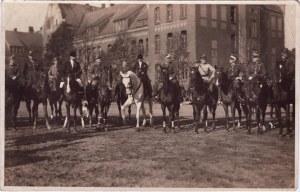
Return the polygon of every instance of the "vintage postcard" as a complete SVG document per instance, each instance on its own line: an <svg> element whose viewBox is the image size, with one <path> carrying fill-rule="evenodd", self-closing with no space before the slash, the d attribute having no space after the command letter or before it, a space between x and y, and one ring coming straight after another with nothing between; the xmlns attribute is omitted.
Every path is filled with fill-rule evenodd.
<svg viewBox="0 0 300 192"><path fill-rule="evenodd" d="M228 190L232 191L247 190L298 190L298 157L299 99L295 89L299 86L299 68L296 64L299 58L299 21L300 5L297 1L63 1L6 1L1 2L1 86L1 146L1 191L94 190L153 190L157 191L190 190Z"/></svg>

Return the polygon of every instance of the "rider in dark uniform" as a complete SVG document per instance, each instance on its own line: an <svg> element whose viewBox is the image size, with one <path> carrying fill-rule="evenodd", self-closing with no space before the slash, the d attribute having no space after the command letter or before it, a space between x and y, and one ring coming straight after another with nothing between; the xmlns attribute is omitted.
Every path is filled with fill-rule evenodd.
<svg viewBox="0 0 300 192"><path fill-rule="evenodd" d="M180 102L183 102L183 98L181 94L179 82L177 79L178 70L174 65L172 62L172 56L169 54L168 53L165 57L165 63L161 63L159 67L168 68L169 80L177 87L178 93L180 95L178 95ZM157 100L159 101L160 100L159 95L159 84L161 83L161 79L155 83L153 91L153 97Z"/></svg>
<svg viewBox="0 0 300 192"><path fill-rule="evenodd" d="M11 84L8 86L14 87L20 85L16 82L19 80L21 74L19 66L16 64L15 60L15 56L13 55L9 57L9 63L6 67L6 69L5 76L11 79L5 83Z"/></svg>
<svg viewBox="0 0 300 192"><path fill-rule="evenodd" d="M152 97L152 89L151 82L148 76L148 66L143 60L143 55L139 54L137 58L137 62L134 63L131 68L132 71L137 74L137 75L141 80L144 86L144 95Z"/></svg>
<svg viewBox="0 0 300 192"><path fill-rule="evenodd" d="M266 76L266 72L264 64L260 61L260 58L258 53L255 52L253 53L252 62L247 66L246 71L246 76L247 80L250 80L254 77L252 76L258 75L264 77Z"/></svg>
<svg viewBox="0 0 300 192"><path fill-rule="evenodd" d="M281 74L287 75L290 79L292 83L290 89L293 89L295 85L295 65L294 61L290 58L288 54L288 50L286 49L284 49L281 53L281 58L278 62L277 60L277 72L281 71L283 73Z"/></svg>
<svg viewBox="0 0 300 192"><path fill-rule="evenodd" d="M61 76L61 69L60 64L57 57L54 57L52 60L52 64L48 72L49 81L50 87L52 91L56 91L58 87L58 84L62 77Z"/></svg>
<svg viewBox="0 0 300 192"><path fill-rule="evenodd" d="M78 87L78 92L83 93L83 86L82 82L80 78L81 78L82 72L80 64L76 61L76 52L71 52L70 55L70 60L64 64L62 71L62 74L64 78L68 77L73 78L77 81L79 88ZM64 81L66 82L66 78Z"/></svg>
<svg viewBox="0 0 300 192"><path fill-rule="evenodd" d="M39 63L34 57L33 51L30 51L28 54L28 60L26 61L25 62L23 70L24 81L25 85L25 90L27 90L31 88L35 81L36 77L41 71L41 65Z"/></svg>

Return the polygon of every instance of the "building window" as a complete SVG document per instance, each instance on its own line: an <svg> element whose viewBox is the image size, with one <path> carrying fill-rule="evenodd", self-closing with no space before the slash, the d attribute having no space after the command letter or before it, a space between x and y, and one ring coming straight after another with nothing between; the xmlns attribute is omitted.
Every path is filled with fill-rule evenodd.
<svg viewBox="0 0 300 192"><path fill-rule="evenodd" d="M160 22L160 8L158 7L156 7L154 11L154 20L155 24L159 24Z"/></svg>
<svg viewBox="0 0 300 192"><path fill-rule="evenodd" d="M275 16L271 16L271 28L272 30L276 30L276 17Z"/></svg>
<svg viewBox="0 0 300 192"><path fill-rule="evenodd" d="M223 21L227 21L227 7L225 6L221 6L221 20Z"/></svg>
<svg viewBox="0 0 300 192"><path fill-rule="evenodd" d="M155 53L160 53L160 37L161 36L157 35L155 37Z"/></svg>
<svg viewBox="0 0 300 192"><path fill-rule="evenodd" d="M146 40L146 55L148 55L148 45L149 47L148 41L148 37Z"/></svg>
<svg viewBox="0 0 300 192"><path fill-rule="evenodd" d="M217 19L217 5L211 5L211 18L213 19Z"/></svg>
<svg viewBox="0 0 300 192"><path fill-rule="evenodd" d="M200 17L205 17L206 19L207 15L207 5L199 5L200 9Z"/></svg>
<svg viewBox="0 0 300 192"><path fill-rule="evenodd" d="M110 52L112 47L112 45L110 43L107 48L107 52Z"/></svg>
<svg viewBox="0 0 300 192"><path fill-rule="evenodd" d="M283 23L282 25L283 21L282 23L282 18L278 18L277 23L278 21L277 27L278 31L282 31L283 29Z"/></svg>
<svg viewBox="0 0 300 192"><path fill-rule="evenodd" d="M173 34L172 33L168 33L167 36L167 50L169 51L173 50Z"/></svg>
<svg viewBox="0 0 300 192"><path fill-rule="evenodd" d="M182 19L186 19L187 15L187 5L180 5L180 18Z"/></svg>
<svg viewBox="0 0 300 192"><path fill-rule="evenodd" d="M134 39L131 43L131 52L134 56L136 53L136 42Z"/></svg>
<svg viewBox="0 0 300 192"><path fill-rule="evenodd" d="M231 6L230 9L230 19L231 23L236 23L237 21L237 10L236 6Z"/></svg>
<svg viewBox="0 0 300 192"><path fill-rule="evenodd" d="M211 49L212 57L212 65L215 66L217 65L217 59L218 55L217 50L217 40L212 40L212 51Z"/></svg>
<svg viewBox="0 0 300 192"><path fill-rule="evenodd" d="M251 21L251 29L250 34L251 38L257 38L257 22L255 21Z"/></svg>
<svg viewBox="0 0 300 192"><path fill-rule="evenodd" d="M233 52L237 52L237 38L236 34L231 34L231 51Z"/></svg>
<svg viewBox="0 0 300 192"><path fill-rule="evenodd" d="M168 6L167 4L167 21L170 22L173 20L173 5L169 4Z"/></svg>
<svg viewBox="0 0 300 192"><path fill-rule="evenodd" d="M181 37L180 35L181 39L180 43L181 41L181 47L185 49L187 48L187 32L186 31L182 31L181 33Z"/></svg>
<svg viewBox="0 0 300 192"><path fill-rule="evenodd" d="M140 39L138 42L138 50L139 54L144 54L144 50L143 39Z"/></svg>

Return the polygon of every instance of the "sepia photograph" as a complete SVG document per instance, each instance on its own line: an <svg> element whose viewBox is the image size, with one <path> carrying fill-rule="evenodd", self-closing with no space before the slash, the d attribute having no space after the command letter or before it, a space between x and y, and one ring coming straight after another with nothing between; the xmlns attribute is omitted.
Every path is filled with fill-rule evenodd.
<svg viewBox="0 0 300 192"><path fill-rule="evenodd" d="M296 191L298 186L298 152L299 102L295 87L299 86L296 63L299 58L299 1L195 1L191 2L175 1L7 1L1 2L1 32L2 36L1 59L1 126L1 190L95 190L172 190L176 189L187 190L283 190Z"/></svg>

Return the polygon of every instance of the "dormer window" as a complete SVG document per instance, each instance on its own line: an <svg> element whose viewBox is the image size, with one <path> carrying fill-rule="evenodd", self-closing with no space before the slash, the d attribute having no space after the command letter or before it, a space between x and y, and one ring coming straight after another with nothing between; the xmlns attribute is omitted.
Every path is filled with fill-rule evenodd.
<svg viewBox="0 0 300 192"><path fill-rule="evenodd" d="M118 32L116 33L127 30L127 20L123 19L122 20L118 20L114 22L114 32Z"/></svg>

